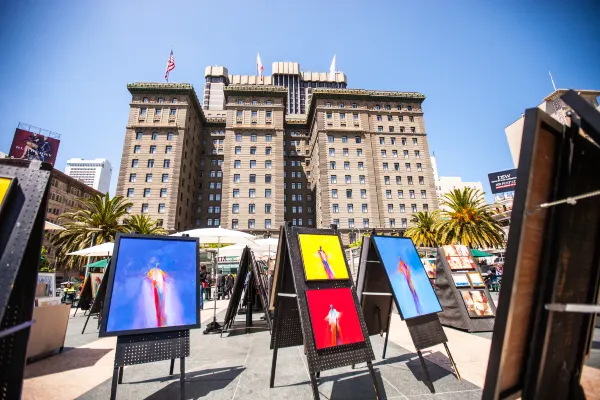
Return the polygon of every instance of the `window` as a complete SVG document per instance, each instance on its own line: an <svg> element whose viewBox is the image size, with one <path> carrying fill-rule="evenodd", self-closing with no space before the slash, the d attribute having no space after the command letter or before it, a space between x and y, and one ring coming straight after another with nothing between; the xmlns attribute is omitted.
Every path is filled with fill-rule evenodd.
<svg viewBox="0 0 600 400"><path fill-rule="evenodd" d="M410 190L409 193L409 197L412 199L416 198L415 197L415 192L414 190Z"/></svg>
<svg viewBox="0 0 600 400"><path fill-rule="evenodd" d="M265 204L265 213L269 214L270 212L271 214L271 204Z"/></svg>
<svg viewBox="0 0 600 400"><path fill-rule="evenodd" d="M353 113L353 118L354 120L358 120L359 118L359 117L358 113Z"/></svg>
<svg viewBox="0 0 600 400"><path fill-rule="evenodd" d="M136 140L142 140L143 137L143 133L141 132L137 132L136 135Z"/></svg>
<svg viewBox="0 0 600 400"><path fill-rule="evenodd" d="M359 144L360 142L361 144L361 137L359 136L355 136L355 143Z"/></svg>
<svg viewBox="0 0 600 400"><path fill-rule="evenodd" d="M148 205L149 204L146 203L142 204L141 213L148 213Z"/></svg>
<svg viewBox="0 0 600 400"><path fill-rule="evenodd" d="M390 218L389 221L389 225L391 228L395 227L395 220L394 218Z"/></svg>
<svg viewBox="0 0 600 400"><path fill-rule="evenodd" d="M421 163L417 163L416 165L417 167L417 171L421 172L422 170L422 165Z"/></svg>
<svg viewBox="0 0 600 400"><path fill-rule="evenodd" d="M342 136L342 143L347 143L348 138L346 137L348 136Z"/></svg>
<svg viewBox="0 0 600 400"><path fill-rule="evenodd" d="M403 153L404 158L409 158L409 154L408 150L404 150Z"/></svg>
<svg viewBox="0 0 600 400"><path fill-rule="evenodd" d="M328 135L328 143L334 143L334 137L330 135L329 137Z"/></svg>
<svg viewBox="0 0 600 400"><path fill-rule="evenodd" d="M250 214L254 214L255 212L255 204L251 203L250 205L249 203L249 208L248 210Z"/></svg>
<svg viewBox="0 0 600 400"><path fill-rule="evenodd" d="M165 147L165 154L171 154L172 150L172 146L169 145Z"/></svg>
<svg viewBox="0 0 600 400"><path fill-rule="evenodd" d="M152 174L150 173L148 174L146 174L145 181L146 182L152 182Z"/></svg>
<svg viewBox="0 0 600 400"><path fill-rule="evenodd" d="M384 145L385 143L385 139L384 137L380 137L379 140L380 145Z"/></svg>
<svg viewBox="0 0 600 400"><path fill-rule="evenodd" d="M149 159L147 165L148 168L153 168L154 164L154 160L153 159Z"/></svg>
<svg viewBox="0 0 600 400"><path fill-rule="evenodd" d="M381 150L381 157L385 158L387 157L387 153L386 150Z"/></svg>
<svg viewBox="0 0 600 400"><path fill-rule="evenodd" d="M236 142L241 142L242 140L242 134L238 133L236 135Z"/></svg>
<svg viewBox="0 0 600 400"><path fill-rule="evenodd" d="M237 110L236 116L240 118L243 116L243 111L241 110Z"/></svg>
<svg viewBox="0 0 600 400"><path fill-rule="evenodd" d="M149 101L148 97L143 97L143 103L148 103Z"/></svg>
<svg viewBox="0 0 600 400"><path fill-rule="evenodd" d="M357 108L357 104L356 103L352 103L352 108Z"/></svg>
<svg viewBox="0 0 600 400"><path fill-rule="evenodd" d="M335 175L331 175L330 179L330 183L332 184L336 184L337 182L337 176Z"/></svg>
<svg viewBox="0 0 600 400"><path fill-rule="evenodd" d="M428 204L423 204L423 211L429 211L428 206Z"/></svg>
<svg viewBox="0 0 600 400"><path fill-rule="evenodd" d="M402 199L403 197L403 190L398 190L397 193L398 199Z"/></svg>
<svg viewBox="0 0 600 400"><path fill-rule="evenodd" d="M346 184L350 184L351 182L351 175L345 175L345 180Z"/></svg>
<svg viewBox="0 0 600 400"><path fill-rule="evenodd" d="M164 162L163 167L166 168L170 168L170 159L165 159Z"/></svg>
<svg viewBox="0 0 600 400"><path fill-rule="evenodd" d="M141 146L139 145L135 145L134 148L134 153L140 153L141 150Z"/></svg>
<svg viewBox="0 0 600 400"><path fill-rule="evenodd" d="M233 219L232 222L232 229L238 229L239 227L239 221L237 219Z"/></svg>
<svg viewBox="0 0 600 400"><path fill-rule="evenodd" d="M420 158L420 152L419 150L415 150L414 152L415 156L415 158Z"/></svg>
<svg viewBox="0 0 600 400"><path fill-rule="evenodd" d="M421 185L425 184L423 175L418 177L419 183Z"/></svg>
<svg viewBox="0 0 600 400"><path fill-rule="evenodd" d="M266 100L265 103L267 105L272 105L272 101L270 100Z"/></svg>
<svg viewBox="0 0 600 400"><path fill-rule="evenodd" d="M140 116L146 116L147 114L147 108L140 108Z"/></svg>
<svg viewBox="0 0 600 400"><path fill-rule="evenodd" d="M335 161L331 161L330 164L330 169L334 169L336 168L336 164Z"/></svg>
<svg viewBox="0 0 600 400"><path fill-rule="evenodd" d="M359 175L359 183L361 184L365 184L365 176L363 175Z"/></svg>
<svg viewBox="0 0 600 400"><path fill-rule="evenodd" d="M257 117L257 111L251 111L251 117Z"/></svg>
<svg viewBox="0 0 600 400"><path fill-rule="evenodd" d="M239 198L239 189L233 189L233 198Z"/></svg>
<svg viewBox="0 0 600 400"><path fill-rule="evenodd" d="M271 183L272 177L270 174L266 174L265 177L265 183Z"/></svg>
<svg viewBox="0 0 600 400"><path fill-rule="evenodd" d="M133 197L134 195L134 190L133 188L129 188L127 192L127 197Z"/></svg>
<svg viewBox="0 0 600 400"><path fill-rule="evenodd" d="M234 183L239 183L240 181L240 174L234 174Z"/></svg>
<svg viewBox="0 0 600 400"><path fill-rule="evenodd" d="M329 102L327 102L326 105L326 107L330 108L331 107L331 103Z"/></svg>
<svg viewBox="0 0 600 400"><path fill-rule="evenodd" d="M414 122L414 116L409 116L409 122Z"/></svg>
<svg viewBox="0 0 600 400"><path fill-rule="evenodd" d="M241 154L241 146L236 146L235 149L234 154L238 155Z"/></svg>
<svg viewBox="0 0 600 400"><path fill-rule="evenodd" d="M272 111L268 110L266 112L266 118L272 118Z"/></svg>
<svg viewBox="0 0 600 400"><path fill-rule="evenodd" d="M155 116L160 116L162 111L163 110L159 108L155 108Z"/></svg>
<svg viewBox="0 0 600 400"><path fill-rule="evenodd" d="M358 162L358 168L359 170L363 170L364 168L364 163L362 162Z"/></svg>
<svg viewBox="0 0 600 400"><path fill-rule="evenodd" d="M399 163L394 163L394 169L395 171L399 171Z"/></svg>
<svg viewBox="0 0 600 400"><path fill-rule="evenodd" d="M249 219L248 222L248 228L250 229L254 229L255 227L255 220L253 219Z"/></svg>
<svg viewBox="0 0 600 400"><path fill-rule="evenodd" d="M331 157L335 156L335 150L334 148L330 148L329 151L329 156L333 156Z"/></svg>
<svg viewBox="0 0 600 400"><path fill-rule="evenodd" d="M412 111L412 109L413 109L411 105L408 105L407 108L408 111Z"/></svg>
<svg viewBox="0 0 600 400"><path fill-rule="evenodd" d="M347 212L349 213L353 213L353 204L347 204Z"/></svg>
<svg viewBox="0 0 600 400"><path fill-rule="evenodd" d="M368 206L365 202L363 205L362 203L362 212L364 213L368 212Z"/></svg>
<svg viewBox="0 0 600 400"><path fill-rule="evenodd" d="M331 197L334 198L338 198L338 190L336 189L332 189L331 192Z"/></svg>
<svg viewBox="0 0 600 400"><path fill-rule="evenodd" d="M394 158L398 158L398 154L397 150L392 150L392 157Z"/></svg>
<svg viewBox="0 0 600 400"><path fill-rule="evenodd" d="M266 147L265 152L266 155L271 155L272 153L272 148L270 147Z"/></svg>
<svg viewBox="0 0 600 400"><path fill-rule="evenodd" d="M239 204L233 204L232 207L232 213L234 214L238 214L239 212Z"/></svg>
<svg viewBox="0 0 600 400"><path fill-rule="evenodd" d="M251 183L255 183L256 181L256 175L254 174L250 174L249 177L249 182Z"/></svg>
<svg viewBox="0 0 600 400"><path fill-rule="evenodd" d="M386 185L390 185L390 177L388 176L384 176L384 184Z"/></svg>
<svg viewBox="0 0 600 400"><path fill-rule="evenodd" d="M387 189L389 190L386 190L385 195L386 193L386 198L389 199L393 198L392 197L391 190Z"/></svg>
<svg viewBox="0 0 600 400"><path fill-rule="evenodd" d="M383 132L383 126L378 126L377 128L377 132Z"/></svg>
<svg viewBox="0 0 600 400"><path fill-rule="evenodd" d="M347 189L346 192L346 198L348 198L348 199L352 198L352 189Z"/></svg>
<svg viewBox="0 0 600 400"><path fill-rule="evenodd" d="M422 199L426 199L427 198L426 191L427 190L421 190L421 197Z"/></svg>
<svg viewBox="0 0 600 400"><path fill-rule="evenodd" d="M404 147L407 143L407 139L405 138L401 138L401 143Z"/></svg>
<svg viewBox="0 0 600 400"><path fill-rule="evenodd" d="M173 140L173 134L174 133L171 132L167 133L167 140Z"/></svg>
<svg viewBox="0 0 600 400"><path fill-rule="evenodd" d="M413 183L413 181L412 176L408 176L407 179L409 185L412 185Z"/></svg>
<svg viewBox="0 0 600 400"><path fill-rule="evenodd" d="M411 128L411 133L415 133L416 129L415 127L411 127L410 130Z"/></svg>
<svg viewBox="0 0 600 400"><path fill-rule="evenodd" d="M136 175L137 174L133 173L131 174L130 174L129 178L129 182L136 182Z"/></svg>
<svg viewBox="0 0 600 400"><path fill-rule="evenodd" d="M256 148L257 147L253 146L251 147L250 148L250 154L252 155L256 155Z"/></svg>
<svg viewBox="0 0 600 400"><path fill-rule="evenodd" d="M411 170L411 164L409 163L405 163L405 168L407 172L410 172Z"/></svg>
<svg viewBox="0 0 600 400"><path fill-rule="evenodd" d="M243 99L238 99L237 102L237 104L242 105L243 103Z"/></svg>
<svg viewBox="0 0 600 400"><path fill-rule="evenodd" d="M357 149L357 156L361 157L363 152L362 149Z"/></svg>
<svg viewBox="0 0 600 400"><path fill-rule="evenodd" d="M332 207L332 212L335 213L339 213L339 205L337 204L333 204Z"/></svg>
<svg viewBox="0 0 600 400"><path fill-rule="evenodd" d="M293 214L297 213L297 207L296 206L292 206L292 213L295 213Z"/></svg>
<svg viewBox="0 0 600 400"><path fill-rule="evenodd" d="M401 176L396 176L396 184L399 185L401 184Z"/></svg>
<svg viewBox="0 0 600 400"><path fill-rule="evenodd" d="M234 160L234 168L237 169L241 168L241 161L239 160Z"/></svg>
<svg viewBox="0 0 600 400"><path fill-rule="evenodd" d="M153 132L151 138L151 140L157 140L158 138L158 132Z"/></svg>
<svg viewBox="0 0 600 400"><path fill-rule="evenodd" d="M369 219L367 218L363 218L363 228L369 228Z"/></svg>
<svg viewBox="0 0 600 400"><path fill-rule="evenodd" d="M252 188L250 189L249 190L249 197L251 198L255 198L256 196L256 190Z"/></svg>
<svg viewBox="0 0 600 400"><path fill-rule="evenodd" d="M339 116L340 114L340 119L345 119L345 113L340 113Z"/></svg>
<svg viewBox="0 0 600 400"><path fill-rule="evenodd" d="M165 205L164 203L160 203L158 206L158 213L164 213L165 211Z"/></svg>
<svg viewBox="0 0 600 400"><path fill-rule="evenodd" d="M402 213L406 212L405 211L405 204L400 204L399 207L399 211Z"/></svg>
<svg viewBox="0 0 600 400"><path fill-rule="evenodd" d="M343 151L343 155L345 156L349 156L349 152L348 148L344 148Z"/></svg>
<svg viewBox="0 0 600 400"><path fill-rule="evenodd" d="M365 199L367 197L367 193L366 189L362 189L360 190L361 198Z"/></svg>
<svg viewBox="0 0 600 400"><path fill-rule="evenodd" d="M394 132L394 127L393 126L389 126L388 129L389 132Z"/></svg>
<svg viewBox="0 0 600 400"><path fill-rule="evenodd" d="M346 170L350 170L350 164L347 160L345 163L344 161L344 169Z"/></svg>
<svg viewBox="0 0 600 400"><path fill-rule="evenodd" d="M215 198L214 194L209 194L209 201L214 201L214 196Z"/></svg>
<svg viewBox="0 0 600 400"><path fill-rule="evenodd" d="M407 220L406 218L402 218L401 221L401 226L402 228L406 228L407 226Z"/></svg>
<svg viewBox="0 0 600 400"><path fill-rule="evenodd" d="M266 142L271 142L272 140L272 135L270 134L266 134L265 137Z"/></svg>
<svg viewBox="0 0 600 400"><path fill-rule="evenodd" d="M271 219L265 219L265 229L271 229Z"/></svg>
<svg viewBox="0 0 600 400"><path fill-rule="evenodd" d="M165 188L161 188L160 193L160 197L166 197L167 195L167 189Z"/></svg>
<svg viewBox="0 0 600 400"><path fill-rule="evenodd" d="M411 204L411 209L413 213L416 213L417 211L417 205L415 204Z"/></svg>
<svg viewBox="0 0 600 400"><path fill-rule="evenodd" d="M389 214L390 213L394 212L393 211L393 204L388 204L387 206Z"/></svg>
<svg viewBox="0 0 600 400"><path fill-rule="evenodd" d="M162 174L162 178L161 180L163 183L168 182L169 175L167 174Z"/></svg>
<svg viewBox="0 0 600 400"><path fill-rule="evenodd" d="M328 119L332 119L332 113L328 112L327 114L326 112L326 118Z"/></svg>
<svg viewBox="0 0 600 400"><path fill-rule="evenodd" d="M271 189L265 189L265 198L271 198Z"/></svg>

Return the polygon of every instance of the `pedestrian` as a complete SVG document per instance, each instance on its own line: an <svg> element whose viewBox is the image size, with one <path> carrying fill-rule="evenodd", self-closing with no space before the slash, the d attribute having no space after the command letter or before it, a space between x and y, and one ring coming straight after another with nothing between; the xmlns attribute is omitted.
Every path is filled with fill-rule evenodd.
<svg viewBox="0 0 600 400"><path fill-rule="evenodd" d="M203 295L204 290L206 283L207 274L205 265L201 265L200 270L199 285L200 283L200 309L203 309L204 300Z"/></svg>
<svg viewBox="0 0 600 400"><path fill-rule="evenodd" d="M225 293L228 300L231 296L231 292L233 288L234 280L234 279L231 273L229 273L226 278L225 287Z"/></svg>
<svg viewBox="0 0 600 400"><path fill-rule="evenodd" d="M225 287L225 277L222 273L218 273L216 281L217 285L217 300L221 300L220 299L225 297L225 291L224 293Z"/></svg>
<svg viewBox="0 0 600 400"><path fill-rule="evenodd" d="M210 275L208 273L206 279L206 284L205 288L206 292L206 300L210 301L211 299L212 281L212 279Z"/></svg>

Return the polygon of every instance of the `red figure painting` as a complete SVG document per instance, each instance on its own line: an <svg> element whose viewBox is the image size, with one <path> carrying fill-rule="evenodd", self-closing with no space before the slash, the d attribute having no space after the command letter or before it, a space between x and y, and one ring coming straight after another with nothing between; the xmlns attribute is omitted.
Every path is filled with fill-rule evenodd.
<svg viewBox="0 0 600 400"><path fill-rule="evenodd" d="M411 276L410 269L402 259L398 257L399 262L398 263L398 272L404 277L409 288L412 296L417 313L420 314L422 313L420 301L417 293L413 284Z"/></svg>
<svg viewBox="0 0 600 400"><path fill-rule="evenodd" d="M306 290L310 316L317 349L322 349L347 344L363 342L364 339L358 317L357 311L350 288L338 288L334 289Z"/></svg>
<svg viewBox="0 0 600 400"><path fill-rule="evenodd" d="M150 269L147 275L151 282L152 294L156 315L157 326L162 327L166 326L165 297L166 284L165 281L167 274L159 268L159 263L155 267Z"/></svg>

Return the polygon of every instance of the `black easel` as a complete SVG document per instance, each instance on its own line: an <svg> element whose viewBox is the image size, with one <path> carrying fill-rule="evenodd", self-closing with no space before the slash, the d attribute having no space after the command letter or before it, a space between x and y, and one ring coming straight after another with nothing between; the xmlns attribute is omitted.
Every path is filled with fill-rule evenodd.
<svg viewBox="0 0 600 400"><path fill-rule="evenodd" d="M167 360L171 360L169 374L173 375L175 359L180 358L180 399L185 399L185 357L190 356L189 330L184 330L180 331L176 331L135 335L117 336L117 343L111 388L111 400L116 399L117 385L122 383L124 366Z"/></svg>
<svg viewBox="0 0 600 400"><path fill-rule="evenodd" d="M274 276L275 284L273 288L274 312L271 345L273 352L270 387L274 387L278 348L304 345L314 399L320 399L317 381L321 371L366 362L372 379L375 393L377 399L381 398L380 392L372 362L375 358L373 353L367 329L352 282L352 278L346 262L349 280L311 282L305 280L305 276L299 242L299 234L316 234L337 235L341 245L341 240L336 230L289 227L284 225L280 230L278 251ZM306 289L323 289L326 288L349 288L352 294L364 338L364 342L317 350L310 320L310 316L306 294Z"/></svg>
<svg viewBox="0 0 600 400"><path fill-rule="evenodd" d="M240 260L233 288L226 312L221 334L231 328L235 319L242 297L245 292L244 287L246 276L249 271L249 265L251 262L251 252L248 246L243 251Z"/></svg>
<svg viewBox="0 0 600 400"><path fill-rule="evenodd" d="M264 311L266 320L270 331L271 331L272 325L268 309L268 296L266 283L264 279L264 270L262 270L262 265L256 261L253 251L249 250L250 251L250 255L252 270L252 274L254 278L254 285L258 293L263 311ZM251 296L254 294L254 290L249 290ZM251 323L251 316L250 318L250 325Z"/></svg>
<svg viewBox="0 0 600 400"><path fill-rule="evenodd" d="M92 297L91 277L91 273L88 273L88 276L85 278L83 286L77 306L73 315L73 318L77 312L81 308L84 312L84 316L88 310L89 311L89 306L93 296ZM86 310L85 307L88 307Z"/></svg>
<svg viewBox="0 0 600 400"><path fill-rule="evenodd" d="M97 315L98 319L97 329L99 329L101 323L103 306L106 294L107 283L108 279L107 279L110 266L110 257L107 261L107 266L104 273L103 278L97 292L96 296L88 313L86 321L82 330L82 335L85 330L89 320L92 315Z"/></svg>
<svg viewBox="0 0 600 400"><path fill-rule="evenodd" d="M361 306L365 315L370 315L368 326L370 334L381 334L385 329L386 335L382 357L385 358L388 342L392 308L392 301L396 300L390 281L376 245L375 240L369 237L363 237L357 282L357 290L361 300ZM431 314L408 319L405 320L397 301L396 306L401 317L406 323L426 378L426 383L431 392L436 393L427 368L421 350L440 344L443 344L458 380L462 379L447 345L448 341L437 314ZM386 325L382 325L382 315L384 315L387 310L388 316Z"/></svg>

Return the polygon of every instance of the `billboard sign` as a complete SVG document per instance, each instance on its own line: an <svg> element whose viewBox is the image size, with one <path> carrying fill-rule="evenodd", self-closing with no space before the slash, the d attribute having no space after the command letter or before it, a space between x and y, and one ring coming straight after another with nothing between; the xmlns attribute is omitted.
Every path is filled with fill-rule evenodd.
<svg viewBox="0 0 600 400"><path fill-rule="evenodd" d="M60 142L60 140L39 133L35 133L24 129L17 128L13 140L12 145L10 149L9 156L17 159L36 160L49 163L54 166Z"/></svg>
<svg viewBox="0 0 600 400"><path fill-rule="evenodd" d="M500 193L505 192L514 191L516 186L517 173L517 169L512 169L489 174L488 173L488 177L491 189L492 194Z"/></svg>

